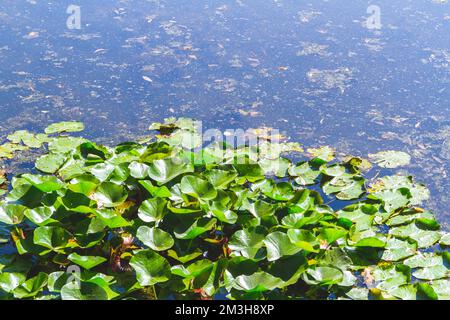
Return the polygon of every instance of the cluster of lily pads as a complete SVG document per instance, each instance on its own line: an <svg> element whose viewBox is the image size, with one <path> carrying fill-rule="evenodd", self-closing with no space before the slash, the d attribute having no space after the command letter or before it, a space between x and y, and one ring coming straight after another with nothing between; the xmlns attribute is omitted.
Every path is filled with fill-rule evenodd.
<svg viewBox="0 0 450 320"><path fill-rule="evenodd" d="M79 122L64 122L51 125L42 135L19 131L7 137L10 141L0 147L0 158L11 158L25 148L40 148L46 151L35 162L36 172L13 176L0 203L0 222L9 226L10 234L0 245L0 299L209 299L225 297L231 299L450 299L449 257L450 234L442 231L433 214L421 208L420 204L429 197L428 189L408 176L394 175L368 178L374 163L383 168L392 168L409 163L409 156L403 152L389 151L370 155L369 160L352 156L337 162L332 148L325 147L303 151L299 144L263 140L257 145L231 146L219 141L205 147L192 119L180 118L152 124L151 129L160 132L147 141L122 143L114 147L104 146L80 137L68 136L68 132L80 131L85 127ZM292 152L309 157L295 164L287 154Z"/></svg>

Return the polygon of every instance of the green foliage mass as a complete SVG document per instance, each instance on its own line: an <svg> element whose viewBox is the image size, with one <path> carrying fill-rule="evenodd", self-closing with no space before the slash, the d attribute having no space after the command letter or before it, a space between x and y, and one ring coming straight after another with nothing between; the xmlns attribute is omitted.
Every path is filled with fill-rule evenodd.
<svg viewBox="0 0 450 320"><path fill-rule="evenodd" d="M366 159L351 156L340 162L334 159L334 150L328 147L307 150L312 157L296 164L281 154L302 151L298 144L266 141L258 146L231 147L223 143L215 143L200 149L201 139L192 120L183 118L152 124L151 129L161 132L144 143L126 142L111 148L65 133L83 130L83 124L67 122L52 125L39 135L21 131L9 136L11 141L0 147L0 157L11 158L15 152L28 148L44 148L47 152L35 161L36 173L15 175L0 203L0 223L9 226L10 234L0 238L0 299L208 299L225 296L230 299L450 299L449 256L450 235L442 231L433 214L418 207L429 195L428 189L409 177L397 175L368 179L371 165ZM390 151L372 156L381 166L390 168L408 163L410 156Z"/></svg>

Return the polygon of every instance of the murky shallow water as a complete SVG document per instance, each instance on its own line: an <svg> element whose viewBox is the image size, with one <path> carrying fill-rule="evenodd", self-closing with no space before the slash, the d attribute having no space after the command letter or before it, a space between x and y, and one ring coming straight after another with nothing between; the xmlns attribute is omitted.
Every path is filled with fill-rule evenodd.
<svg viewBox="0 0 450 320"><path fill-rule="evenodd" d="M18 129L42 130L50 122L66 119L80 120L86 123L88 136L102 142L118 142L146 134L148 123L170 116L189 116L205 121L203 126L223 129L268 126L282 130L293 140L302 141L306 146L331 145L341 152L362 155L388 149L402 150L411 154L414 160L405 170L430 187L433 195L427 206L436 212L441 222L449 223L450 114L450 3L443 1L376 1L380 11L381 29L368 29L366 25L368 1L223 0L219 1L157 0L125 1L67 1L3 0L0 4L0 131L1 136ZM66 11L70 4L80 5L81 29L68 29L66 22L69 15Z"/></svg>

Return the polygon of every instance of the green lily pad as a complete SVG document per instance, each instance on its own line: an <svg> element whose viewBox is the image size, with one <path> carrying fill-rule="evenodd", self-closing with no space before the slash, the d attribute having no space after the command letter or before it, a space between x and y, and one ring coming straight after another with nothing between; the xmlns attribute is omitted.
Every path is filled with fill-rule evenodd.
<svg viewBox="0 0 450 320"><path fill-rule="evenodd" d="M288 235L280 231L276 231L267 235L263 242L267 250L267 261L274 261L279 259L285 256L293 255L302 250L301 248L292 243Z"/></svg>
<svg viewBox="0 0 450 320"><path fill-rule="evenodd" d="M411 157L407 153L399 151L395 151L389 150L391 151L385 151L379 152L375 154L369 154L369 159L377 164L381 167L386 168L395 168L408 165L410 163Z"/></svg>
<svg viewBox="0 0 450 320"><path fill-rule="evenodd" d="M217 192L212 185L206 180L204 180L195 176L189 175L185 175L181 180L181 185L180 187L182 192L189 195L202 200L209 200L213 199L217 196Z"/></svg>
<svg viewBox="0 0 450 320"><path fill-rule="evenodd" d="M263 241L266 236L266 231L261 227L254 228L250 228L241 230L235 232L231 238L228 244L229 249L237 252L244 257L251 259L254 259L257 254L260 250L264 244Z"/></svg>
<svg viewBox="0 0 450 320"><path fill-rule="evenodd" d="M142 226L138 228L136 235L139 240L144 244L153 250L158 251L162 251L170 249L174 244L174 240L170 234L156 227L150 228L146 226Z"/></svg>
<svg viewBox="0 0 450 320"><path fill-rule="evenodd" d="M110 182L104 182L100 184L94 193L93 196L97 202L102 206L109 207L114 207L119 205L123 203L127 199L128 195L126 191L123 186Z"/></svg>
<svg viewBox="0 0 450 320"><path fill-rule="evenodd" d="M45 133L48 134L58 133L65 132L76 132L84 130L84 124L80 122L70 122L66 121L64 122L54 123L50 125L45 129Z"/></svg>
<svg viewBox="0 0 450 320"><path fill-rule="evenodd" d="M247 292L262 292L272 290L278 287L283 286L283 281L279 278L277 278L265 272L261 271L250 275L241 275L236 278L233 285L234 289L241 290Z"/></svg>
<svg viewBox="0 0 450 320"><path fill-rule="evenodd" d="M99 256L82 256L76 253L72 253L66 258L69 260L75 263L88 270L89 270L107 261L107 259L103 257Z"/></svg>
<svg viewBox="0 0 450 320"><path fill-rule="evenodd" d="M148 174L150 178L160 183L160 184L164 184L170 181L180 175L189 172L193 172L193 168L191 164L184 163L181 159L171 158L165 158L167 159L156 160L152 162L149 166Z"/></svg>
<svg viewBox="0 0 450 320"><path fill-rule="evenodd" d="M167 202L165 199L159 198L151 198L143 202L139 208L138 213L139 218L145 222L155 222L160 221L164 217L166 213L165 209Z"/></svg>
<svg viewBox="0 0 450 320"><path fill-rule="evenodd" d="M0 222L11 225L15 225L21 223L24 217L24 214L26 207L22 206L23 205L11 204L7 204L3 203L1 204L0 205Z"/></svg>
<svg viewBox="0 0 450 320"><path fill-rule="evenodd" d="M136 272L138 282L142 286L149 286L153 285L157 283L165 282L169 280L171 276L170 265L166 259L155 252L151 250L141 250L134 255L130 260L130 264Z"/></svg>

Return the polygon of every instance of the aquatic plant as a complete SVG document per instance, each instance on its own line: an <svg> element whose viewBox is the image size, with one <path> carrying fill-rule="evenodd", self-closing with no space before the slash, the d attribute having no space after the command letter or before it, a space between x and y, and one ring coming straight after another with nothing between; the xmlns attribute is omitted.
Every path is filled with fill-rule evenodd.
<svg viewBox="0 0 450 320"><path fill-rule="evenodd" d="M328 147L307 149L309 158L295 164L286 153L303 151L299 144L274 142L267 139L255 146L233 146L217 142L201 148L202 140L192 120L183 118L152 124L151 129L160 132L147 141L122 143L113 147L104 146L80 137L67 136L67 132L83 131L83 125L75 122L54 123L40 135L21 130L9 136L10 141L0 147L0 157L9 158L27 148L45 148L35 163L36 172L16 175L12 179L0 205L0 221L9 226L10 234L0 239L0 299L166 299L211 299L218 296L236 299L450 299L450 285L448 269L450 234L443 232L432 214L418 206L429 197L428 189L407 175L369 176L373 166L367 159L351 156L339 161L335 159L334 150ZM369 156L381 166L391 168L410 162L408 154L390 151ZM0 183L4 186L7 181L2 173Z"/></svg>

